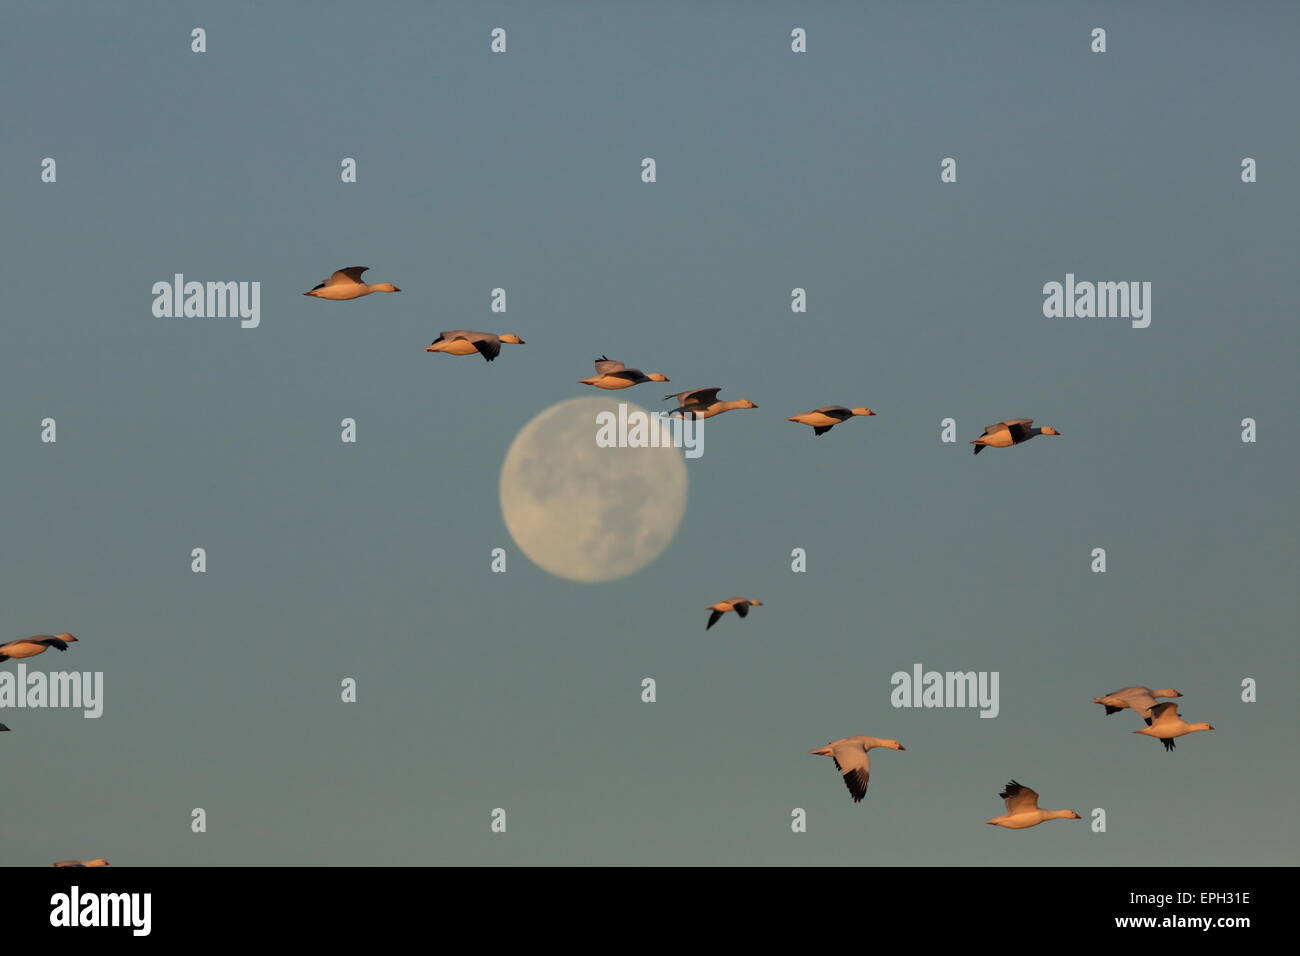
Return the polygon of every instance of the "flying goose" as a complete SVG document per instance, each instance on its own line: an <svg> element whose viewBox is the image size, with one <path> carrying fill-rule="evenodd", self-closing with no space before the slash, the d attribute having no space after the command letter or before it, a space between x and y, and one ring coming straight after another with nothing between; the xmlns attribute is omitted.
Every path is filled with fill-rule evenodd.
<svg viewBox="0 0 1300 956"><path fill-rule="evenodd" d="M370 267L349 267L335 272L326 280L303 294L318 298L338 301L355 299L376 292L401 292L393 283L386 282L368 285L361 280L361 276Z"/></svg>
<svg viewBox="0 0 1300 956"><path fill-rule="evenodd" d="M1003 448L1025 442L1040 434L1052 436L1061 435L1058 431L1052 427L1030 428L1033 419L1019 419L1000 422L994 425L986 426L983 436L969 443L975 445L974 454L978 454L986 446Z"/></svg>
<svg viewBox="0 0 1300 956"><path fill-rule="evenodd" d="M809 751L813 755L831 756L837 770L841 772L844 781L855 803L862 801L868 787L870 771L869 749L883 748L901 751L907 749L896 740L857 735L833 741L826 746Z"/></svg>
<svg viewBox="0 0 1300 956"><path fill-rule="evenodd" d="M1035 826L1044 821L1054 819L1083 819L1074 810L1045 810L1038 807L1038 793L1012 779L998 795L1004 799L1007 813L984 822L986 823L1010 829L1023 829Z"/></svg>
<svg viewBox="0 0 1300 956"><path fill-rule="evenodd" d="M751 606L762 606L762 602L758 600L740 597L736 597L707 606L712 612L706 626L706 631L716 624L723 614L734 610L742 620L746 617Z"/></svg>
<svg viewBox="0 0 1300 956"><path fill-rule="evenodd" d="M106 859L100 858L83 861L69 860L54 862L51 867L97 867L110 865Z"/></svg>
<svg viewBox="0 0 1300 956"><path fill-rule="evenodd" d="M1152 722L1151 711L1157 704L1156 698L1177 698L1183 695L1174 689L1153 690L1142 686L1133 686L1120 689L1103 697L1095 697L1092 702L1104 706L1106 716L1128 708L1134 709L1149 726Z"/></svg>
<svg viewBox="0 0 1300 956"><path fill-rule="evenodd" d="M646 374L639 369L627 369L622 362L603 356L594 362L597 376L580 380L579 383L610 390L622 389L646 382L670 382L667 377L659 373Z"/></svg>
<svg viewBox="0 0 1300 956"><path fill-rule="evenodd" d="M0 661L32 657L42 653L49 647L54 647L60 651L66 651L69 644L79 640L69 633L63 633L57 636L47 635L38 635L24 639L16 640L0 645Z"/></svg>
<svg viewBox="0 0 1300 956"><path fill-rule="evenodd" d="M836 425L855 416L872 416L878 414L868 408L862 407L849 409L843 406L832 405L823 407L813 411L790 417L785 420L813 426L815 436L819 436Z"/></svg>
<svg viewBox="0 0 1300 956"><path fill-rule="evenodd" d="M754 409L759 406L746 398L733 401L721 401L716 398L721 386L697 389L673 395L666 395L665 399L677 399L680 406L667 414L681 414L684 418L687 412L692 413L692 417L698 419L706 419L733 409Z"/></svg>
<svg viewBox="0 0 1300 956"><path fill-rule="evenodd" d="M1174 739L1198 731L1211 731L1215 728L1207 722L1187 723L1180 718L1176 704L1172 702L1162 702L1152 707L1150 725L1132 732L1160 739L1166 751L1172 751L1175 747Z"/></svg>
<svg viewBox="0 0 1300 956"><path fill-rule="evenodd" d="M500 353L501 343L520 345L526 344L519 336L510 333L498 335L491 333L462 330L442 331L438 338L425 348L425 352L438 352L458 356L471 355L477 352L488 362L494 361Z"/></svg>

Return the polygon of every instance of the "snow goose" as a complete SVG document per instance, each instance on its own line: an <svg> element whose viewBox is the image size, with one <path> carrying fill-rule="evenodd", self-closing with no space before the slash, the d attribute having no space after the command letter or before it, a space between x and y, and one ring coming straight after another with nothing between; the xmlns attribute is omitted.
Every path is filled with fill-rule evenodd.
<svg viewBox="0 0 1300 956"><path fill-rule="evenodd" d="M1038 793L1012 779L998 795L1005 800L1006 813L984 822L1009 829L1023 829L1035 826L1044 821L1054 819L1083 819L1074 810L1045 810L1038 807Z"/></svg>
<svg viewBox="0 0 1300 956"><path fill-rule="evenodd" d="M69 633L63 633L57 636L49 635L38 635L24 639L13 641L0 645L0 661L33 657L44 652L49 647L54 647L60 651L66 651L69 644L79 640Z"/></svg>
<svg viewBox="0 0 1300 956"><path fill-rule="evenodd" d="M1180 692L1173 689L1152 690L1143 686L1133 686L1120 689L1105 696L1093 698L1093 702L1104 706L1106 716L1128 708L1134 709L1150 726L1151 722L1151 709L1157 705L1157 698L1177 698L1182 696Z"/></svg>
<svg viewBox="0 0 1300 956"><path fill-rule="evenodd" d="M837 424L841 423L855 416L872 416L878 414L868 408L862 407L849 409L843 406L832 405L820 408L813 411L790 417L785 420L812 426L816 437L828 431Z"/></svg>
<svg viewBox="0 0 1300 956"><path fill-rule="evenodd" d="M1174 739L1194 732L1215 730L1213 726L1206 722L1188 723L1182 720L1178 713L1177 704L1170 702L1163 702L1152 707L1150 725L1132 732L1160 739L1166 751L1172 751L1175 747Z"/></svg>
<svg viewBox="0 0 1300 956"><path fill-rule="evenodd" d="M317 298L338 301L355 299L376 292L394 293L402 291L391 283L386 282L373 284L367 284L361 280L361 276L370 267L349 267L335 272L326 280L303 294Z"/></svg>
<svg viewBox="0 0 1300 956"><path fill-rule="evenodd" d="M809 751L813 755L831 756L837 770L841 772L844 781L855 803L862 801L868 787L870 771L869 749L883 748L901 751L907 749L896 740L857 735L833 741L826 746Z"/></svg>
<svg viewBox="0 0 1300 956"><path fill-rule="evenodd" d="M664 399L676 399L679 403L679 407L669 412L670 415L679 414L684 417L689 411L695 419L706 419L733 409L754 409L759 406L746 398L732 401L721 401L716 398L721 386L697 389L673 395L667 395Z"/></svg>
<svg viewBox="0 0 1300 956"><path fill-rule="evenodd" d="M54 862L51 867L98 867L110 865L106 859L100 858L84 861L69 860Z"/></svg>
<svg viewBox="0 0 1300 956"><path fill-rule="evenodd" d="M1040 435L1056 436L1061 434L1053 427L1031 428L1033 419L1006 420L993 425L986 426L983 436L969 443L975 445L974 454L978 454L986 446L1003 448L1022 443Z"/></svg>
<svg viewBox="0 0 1300 956"><path fill-rule="evenodd" d="M494 361L500 353L501 344L524 345L524 341L516 335L508 333L499 335L491 333L462 330L442 331L438 338L425 348L425 352L437 352L458 356L471 355L477 352L488 362Z"/></svg>
<svg viewBox="0 0 1300 956"><path fill-rule="evenodd" d="M762 606L762 602L758 600L740 597L736 597L707 606L712 611L706 626L706 631L716 624L723 614L730 611L735 611L741 619L746 617L751 606Z"/></svg>
<svg viewBox="0 0 1300 956"><path fill-rule="evenodd" d="M622 389L646 382L670 382L667 377L659 373L646 374L639 369L627 369L622 362L603 356L594 362L597 376L580 380L579 383L609 390Z"/></svg>

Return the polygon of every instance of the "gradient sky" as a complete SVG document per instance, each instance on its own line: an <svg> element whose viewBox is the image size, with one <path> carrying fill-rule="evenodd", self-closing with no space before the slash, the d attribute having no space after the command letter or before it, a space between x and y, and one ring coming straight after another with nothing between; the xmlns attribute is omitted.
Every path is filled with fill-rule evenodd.
<svg viewBox="0 0 1300 956"><path fill-rule="evenodd" d="M1297 377L1298 9L1290 3L283 3L7 3L0 39L4 349L0 349L2 640L69 630L82 642L28 666L105 672L105 712L2 711L0 865L104 856L116 865L561 864L1100 865L1295 864ZM582 586L539 571L510 543L497 503L497 473L513 435L541 409L578 394L599 353L761 406L710 422L681 531L661 559L624 581ZM1001 714L891 708L889 674L913 666L1001 672ZM191 279L262 282L262 323L153 317L150 286L179 272ZM1041 287L1065 277L1153 282L1153 321L1044 319ZM1216 725L1167 753L1090 699L1133 682L1183 690L1183 716ZM1040 791L1045 806L1108 810L1108 833L1059 822L1017 834L983 826L1012 776ZM816 746L858 732L902 740L906 753L877 752L868 799L856 807ZM528 341L490 365L421 351L442 328L513 331ZM334 269L360 263L404 291L339 304L300 295ZM989 422L1026 415L1064 435L973 457L967 444ZM819 439L784 417L832 402L878 410ZM764 607L705 633L706 604L737 593L762 598ZM488 572L493 547L510 550L508 574ZM358 419L358 445L338 441L342 417ZM1092 27L1107 28L1109 53L1088 52ZM359 183L339 183L342 157L358 159ZM652 408L666 389L654 384L628 394ZM1259 183L1240 183L1241 157L1258 159ZM488 52L494 26L509 30L509 53ZM809 53L789 52L792 27L809 30ZM792 287L808 289L809 313L790 314ZM487 311L495 286L509 290L507 315ZM190 573L191 548L208 549L209 573ZM1089 573L1091 548L1107 548L1109 572ZM359 703L339 703L342 678L357 678ZM958 444L939 442L940 419L958 420ZM493 807L508 810L508 834L488 832ZM207 28L209 53L190 53L192 27ZM938 182L945 156L958 158L958 183ZM58 444L39 443L44 417L58 419ZM1238 440L1245 416L1259 420L1258 444ZM639 182L643 156L656 157L659 182ZM1244 677L1261 682L1257 704L1239 701ZM791 808L808 810L808 833L790 833ZM58 184L38 180L43 157L58 160ZM208 833L190 833L191 808L207 809ZM790 573L793 547L807 549L809 573ZM658 680L658 703L639 701L644 676Z"/></svg>

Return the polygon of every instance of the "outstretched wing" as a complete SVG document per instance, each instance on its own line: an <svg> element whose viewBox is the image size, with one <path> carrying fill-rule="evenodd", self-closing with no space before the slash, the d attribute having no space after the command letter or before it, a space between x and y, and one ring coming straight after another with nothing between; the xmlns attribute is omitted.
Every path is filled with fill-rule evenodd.
<svg viewBox="0 0 1300 956"><path fill-rule="evenodd" d="M495 338L485 339L481 338L473 341L474 347L483 357L486 361L491 362L499 355L501 347L499 340Z"/></svg>
<svg viewBox="0 0 1300 956"><path fill-rule="evenodd" d="M868 788L870 773L869 754L861 744L844 742L832 745L832 754L837 768L841 771L844 782L855 803L862 800Z"/></svg>
<svg viewBox="0 0 1300 956"><path fill-rule="evenodd" d="M1038 803L1038 793L1012 779L998 795L1004 799L1007 813L1013 815L1028 810L1037 809Z"/></svg>
<svg viewBox="0 0 1300 956"><path fill-rule="evenodd" d="M598 375L605 375L622 370L626 367L621 361L608 359L605 355L594 362L595 368Z"/></svg>
<svg viewBox="0 0 1300 956"><path fill-rule="evenodd" d="M713 609L706 626L706 630L710 629L722 616L722 612Z"/></svg>
<svg viewBox="0 0 1300 956"><path fill-rule="evenodd" d="M1165 723L1173 723L1179 719L1177 704L1173 702L1163 702L1157 704L1151 708L1151 720L1153 725Z"/></svg>
<svg viewBox="0 0 1300 956"><path fill-rule="evenodd" d="M329 278L323 285L356 284L361 283L361 275L370 268L357 266L338 270L332 274Z"/></svg>

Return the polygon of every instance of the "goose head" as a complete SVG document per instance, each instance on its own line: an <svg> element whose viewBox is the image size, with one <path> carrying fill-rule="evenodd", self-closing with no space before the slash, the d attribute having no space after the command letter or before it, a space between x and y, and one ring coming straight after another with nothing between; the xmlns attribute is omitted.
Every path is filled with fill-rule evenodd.
<svg viewBox="0 0 1300 956"><path fill-rule="evenodd" d="M1061 433L1053 427L1048 426L1042 428L1040 434L1051 436L1059 436Z"/></svg>
<svg viewBox="0 0 1300 956"><path fill-rule="evenodd" d="M734 407L738 409L754 409L758 408L757 404L746 398L743 398L736 401Z"/></svg>
<svg viewBox="0 0 1300 956"><path fill-rule="evenodd" d="M501 342L509 344L522 345L526 343L523 340L513 333L509 333L498 336Z"/></svg>
<svg viewBox="0 0 1300 956"><path fill-rule="evenodd" d="M1181 693L1174 689L1169 688L1155 691L1152 694L1153 697L1166 698L1179 698L1183 696Z"/></svg>
<svg viewBox="0 0 1300 956"><path fill-rule="evenodd" d="M901 743L896 740L891 739L881 740L881 746L888 749L892 749L898 751L905 751L906 749Z"/></svg>
<svg viewBox="0 0 1300 956"><path fill-rule="evenodd" d="M669 378L659 373L648 373L647 378L653 382L670 382Z"/></svg>
<svg viewBox="0 0 1300 956"><path fill-rule="evenodd" d="M402 291L390 282L375 283L368 287L371 292L379 292L394 293Z"/></svg>
<svg viewBox="0 0 1300 956"><path fill-rule="evenodd" d="M69 633L63 633L57 636L65 642L70 643L78 642L78 639Z"/></svg>
<svg viewBox="0 0 1300 956"><path fill-rule="evenodd" d="M857 416L872 416L878 414L868 408L864 407L859 407L851 409L852 413Z"/></svg>

